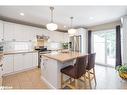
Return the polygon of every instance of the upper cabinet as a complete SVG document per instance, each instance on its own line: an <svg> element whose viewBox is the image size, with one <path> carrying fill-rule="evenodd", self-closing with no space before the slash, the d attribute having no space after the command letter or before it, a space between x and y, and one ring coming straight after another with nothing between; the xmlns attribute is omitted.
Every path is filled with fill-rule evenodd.
<svg viewBox="0 0 127 95"><path fill-rule="evenodd" d="M34 27L25 25L17 24L8 22L4 22L4 20L2 24L0 21L0 40L2 40L4 36L4 40L7 41L27 41L32 42L36 41L36 35L41 35L39 36L43 35L48 36L50 37L50 41L55 42L67 42L69 37L66 36L65 33L54 31L49 31L45 29Z"/></svg>
<svg viewBox="0 0 127 95"><path fill-rule="evenodd" d="M14 40L14 24L13 23L5 22L4 23L4 40L6 41L10 41Z"/></svg>
<svg viewBox="0 0 127 95"><path fill-rule="evenodd" d="M37 33L41 33L41 30L37 28L30 26L23 25L17 24L15 24L14 39L15 37L16 41L32 41L36 40L36 35L41 35L43 34L39 34Z"/></svg>
<svg viewBox="0 0 127 95"><path fill-rule="evenodd" d="M0 43L3 39L3 23L4 22L0 21Z"/></svg>

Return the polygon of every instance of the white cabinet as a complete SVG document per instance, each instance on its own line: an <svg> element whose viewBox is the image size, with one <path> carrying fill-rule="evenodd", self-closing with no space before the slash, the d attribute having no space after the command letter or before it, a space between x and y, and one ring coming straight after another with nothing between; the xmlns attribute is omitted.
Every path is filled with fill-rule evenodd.
<svg viewBox="0 0 127 95"><path fill-rule="evenodd" d="M57 61L46 57L42 57L42 60L41 67L43 79L44 77L46 81L47 79L49 83L50 83L52 84L50 85L57 86L57 81L56 83L57 77L60 77L58 76L57 75Z"/></svg>
<svg viewBox="0 0 127 95"><path fill-rule="evenodd" d="M16 41L24 41L26 39L27 35L25 37L24 33L24 29L25 30L23 25L15 24L14 27L15 31L14 29L14 37Z"/></svg>
<svg viewBox="0 0 127 95"><path fill-rule="evenodd" d="M0 21L0 43L3 39L3 23L4 22Z"/></svg>
<svg viewBox="0 0 127 95"><path fill-rule="evenodd" d="M7 74L13 72L13 55L4 55L3 62L3 74Z"/></svg>
<svg viewBox="0 0 127 95"><path fill-rule="evenodd" d="M24 69L24 65L23 54L15 54L14 57L14 71L19 71Z"/></svg>
<svg viewBox="0 0 127 95"><path fill-rule="evenodd" d="M24 54L23 57L24 69L32 68L33 66L33 54L31 53L26 53L28 54Z"/></svg>
<svg viewBox="0 0 127 95"><path fill-rule="evenodd" d="M14 24L13 23L5 22L4 23L4 40L6 41L10 41L14 40Z"/></svg>
<svg viewBox="0 0 127 95"><path fill-rule="evenodd" d="M40 29L30 26L23 25L17 24L15 24L15 28L14 37L16 40L17 41L34 41L36 39L36 35L39 33L40 36L40 32L38 30Z"/></svg>
<svg viewBox="0 0 127 95"><path fill-rule="evenodd" d="M31 68L37 67L38 63L38 58L37 53L25 53L21 54L15 54L14 57L14 71L19 71Z"/></svg>

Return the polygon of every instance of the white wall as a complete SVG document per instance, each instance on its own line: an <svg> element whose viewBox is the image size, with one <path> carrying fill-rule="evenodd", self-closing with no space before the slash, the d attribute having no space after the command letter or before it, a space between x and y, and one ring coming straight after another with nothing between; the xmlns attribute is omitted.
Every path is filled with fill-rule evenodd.
<svg viewBox="0 0 127 95"><path fill-rule="evenodd" d="M123 36L122 34L123 38L123 49L122 47L123 51L123 63L126 64L127 64L127 16L126 16L124 17L123 18L123 22L122 20L123 28Z"/></svg>

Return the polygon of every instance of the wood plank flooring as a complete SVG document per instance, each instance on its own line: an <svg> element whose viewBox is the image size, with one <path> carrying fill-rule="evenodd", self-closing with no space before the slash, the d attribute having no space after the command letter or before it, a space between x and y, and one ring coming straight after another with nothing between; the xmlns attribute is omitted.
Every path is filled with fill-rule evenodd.
<svg viewBox="0 0 127 95"><path fill-rule="evenodd" d="M35 69L27 71L20 73L16 73L18 74L11 75L4 77L3 78L3 86L9 86L13 88L11 89L49 89L47 85L42 81L40 75L41 77L41 73L40 69L36 68L38 69ZM92 83L92 88L95 89L127 89L127 81L123 80L118 76L118 72L113 68L100 66L96 65L95 68L96 74L97 84L98 85L94 86L94 80ZM85 83L87 83L85 88L83 87L82 86L83 83L79 82L80 87L84 89L89 89L89 87L88 82Z"/></svg>
<svg viewBox="0 0 127 95"><path fill-rule="evenodd" d="M47 89L48 88L46 84L41 80L40 73L40 69L36 68L38 69L35 69L27 71L20 73L16 73L18 74L11 75L4 77L3 78L3 86L10 87L12 87L14 89Z"/></svg>

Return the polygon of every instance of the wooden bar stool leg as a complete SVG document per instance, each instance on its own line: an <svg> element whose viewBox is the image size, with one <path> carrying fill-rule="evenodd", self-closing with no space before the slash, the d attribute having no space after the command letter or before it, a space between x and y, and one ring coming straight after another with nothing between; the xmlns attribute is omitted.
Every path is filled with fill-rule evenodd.
<svg viewBox="0 0 127 95"><path fill-rule="evenodd" d="M95 84L96 85L97 84L96 79L95 73L95 69L93 67L93 73Z"/></svg>
<svg viewBox="0 0 127 95"><path fill-rule="evenodd" d="M68 79L70 80L70 83L72 83L72 78Z"/></svg>
<svg viewBox="0 0 127 95"><path fill-rule="evenodd" d="M90 76L90 71L88 71L88 77L90 89L92 89Z"/></svg>
<svg viewBox="0 0 127 95"><path fill-rule="evenodd" d="M78 79L75 79L75 87L77 90L78 86Z"/></svg>
<svg viewBox="0 0 127 95"><path fill-rule="evenodd" d="M61 90L63 87L63 73L61 73Z"/></svg>
<svg viewBox="0 0 127 95"><path fill-rule="evenodd" d="M84 75L84 89L86 86L86 77L84 73L83 77Z"/></svg>

